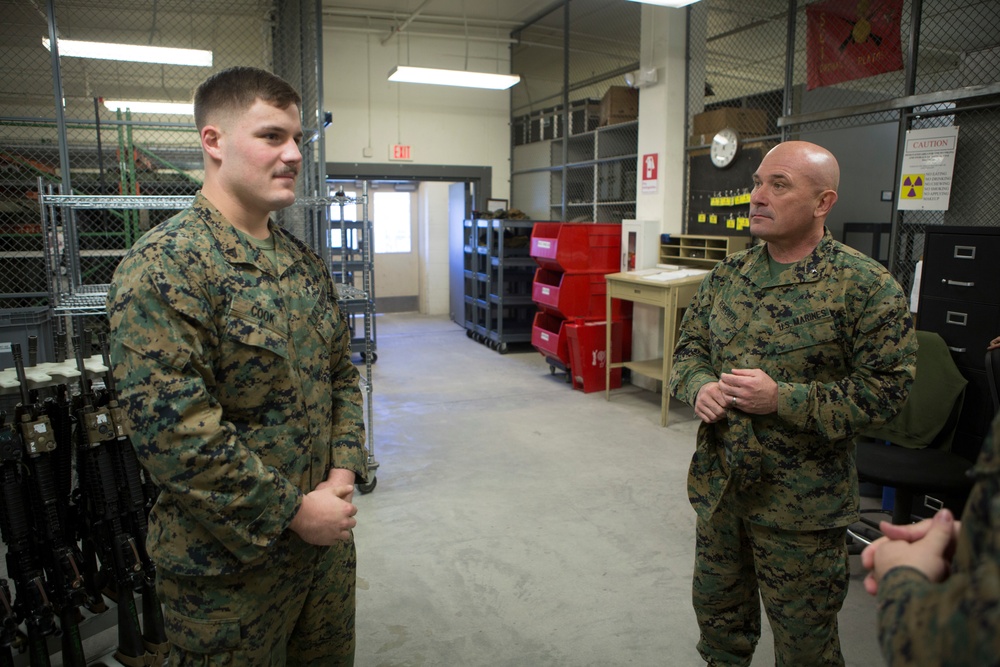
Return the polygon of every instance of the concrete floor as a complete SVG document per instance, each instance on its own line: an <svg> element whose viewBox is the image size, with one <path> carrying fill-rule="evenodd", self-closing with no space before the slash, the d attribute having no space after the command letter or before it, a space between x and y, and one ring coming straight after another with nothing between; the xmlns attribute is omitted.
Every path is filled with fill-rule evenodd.
<svg viewBox="0 0 1000 667"><path fill-rule="evenodd" d="M464 330L446 319L396 313L377 317L377 362L373 364L374 454L379 466L375 491L358 497L358 666L701 665L695 646L698 633L690 603L694 516L686 497L686 471L698 427L691 408L674 401L668 428L659 426L659 395L627 385L605 402L604 394L575 391L529 346L502 355L466 337ZM852 556L852 582L840 620L846 664L861 667L882 664L876 641L874 602L863 590L859 557ZM767 624L752 665L774 665L772 641Z"/></svg>
<svg viewBox="0 0 1000 667"><path fill-rule="evenodd" d="M686 499L685 478L697 426L690 408L674 401L668 428L659 426L659 395L627 385L605 402L604 394L573 391L562 373L552 375L542 356L527 345L502 355L466 337L464 330L446 319L395 313L377 317L377 362L373 364L373 439L378 485L369 495L357 494L359 574L357 603L358 667L593 666L622 665L682 667L703 665L695 649L698 633L690 603L694 515ZM863 590L859 558L853 555L851 588L839 621L847 666L868 667L882 664L876 642L874 602ZM100 665L119 665L107 657L116 644L115 628L89 634L85 645L88 656L105 656ZM752 665L759 667L775 664L767 622ZM26 666L26 654L15 661Z"/></svg>

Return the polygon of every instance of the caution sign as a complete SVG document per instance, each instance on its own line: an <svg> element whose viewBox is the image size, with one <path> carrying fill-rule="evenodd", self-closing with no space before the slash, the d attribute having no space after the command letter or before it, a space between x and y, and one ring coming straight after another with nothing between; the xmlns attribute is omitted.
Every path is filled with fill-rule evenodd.
<svg viewBox="0 0 1000 667"><path fill-rule="evenodd" d="M959 128L951 125L951 127L911 130L907 131L897 206L897 210L948 210Z"/></svg>

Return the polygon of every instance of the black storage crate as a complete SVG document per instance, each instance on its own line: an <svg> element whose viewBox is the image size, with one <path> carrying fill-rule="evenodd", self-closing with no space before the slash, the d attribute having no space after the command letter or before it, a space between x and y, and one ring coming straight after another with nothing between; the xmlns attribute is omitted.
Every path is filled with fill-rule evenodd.
<svg viewBox="0 0 1000 667"><path fill-rule="evenodd" d="M48 307L31 307L29 308L20 308L0 309L0 369L10 368L14 367L12 348L14 344L20 345L24 363L28 365L28 338L36 335L38 344L38 355L37 359L39 363L55 361L54 354L54 338L51 313Z"/></svg>

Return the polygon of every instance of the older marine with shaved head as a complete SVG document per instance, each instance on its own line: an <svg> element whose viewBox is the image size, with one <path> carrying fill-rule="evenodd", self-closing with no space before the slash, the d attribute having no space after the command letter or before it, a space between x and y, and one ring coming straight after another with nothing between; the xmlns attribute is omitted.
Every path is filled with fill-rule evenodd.
<svg viewBox="0 0 1000 667"><path fill-rule="evenodd" d="M709 665L749 665L761 632L761 600L772 628L777 665L843 666L836 619L850 583L845 528L858 518L859 497L855 462L856 434L887 422L902 408L914 376L917 342L904 293L882 264L834 240L825 223L838 198L839 166L831 151L810 142L788 141L768 151L754 174L750 208L750 233L763 242L723 260L707 276L683 317L669 388L673 395L693 406L700 423L688 479L689 500L697 513L693 603L700 629L699 652Z"/></svg>

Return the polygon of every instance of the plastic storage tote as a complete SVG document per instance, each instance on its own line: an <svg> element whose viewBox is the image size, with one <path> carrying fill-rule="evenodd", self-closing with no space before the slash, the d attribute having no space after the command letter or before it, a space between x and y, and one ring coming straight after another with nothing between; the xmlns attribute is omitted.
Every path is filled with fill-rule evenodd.
<svg viewBox="0 0 1000 667"><path fill-rule="evenodd" d="M573 272L601 272L606 273L617 272L620 267L621 237L621 224L545 222L547 223L536 223L532 230L530 254L541 267L552 271Z"/></svg>
<svg viewBox="0 0 1000 667"><path fill-rule="evenodd" d="M29 364L28 353L28 339L32 336L37 337L38 347L38 363L55 361L54 350L55 343L50 308L43 306L22 308L0 309L0 369L14 368L12 346L16 343L20 346L25 365Z"/></svg>
<svg viewBox="0 0 1000 667"><path fill-rule="evenodd" d="M569 367L570 361L566 333L566 325L569 321L554 315L540 311L535 314L532 330L531 339L532 345L546 358L558 360L562 365Z"/></svg>
<svg viewBox="0 0 1000 667"><path fill-rule="evenodd" d="M564 273L540 268L535 271L532 295L533 301L548 310L565 318L586 317L604 317L606 306L606 282L603 273Z"/></svg>
<svg viewBox="0 0 1000 667"><path fill-rule="evenodd" d="M566 325L570 362L572 385L574 389L581 389L585 394L605 390L606 367L608 363L620 363L622 359L622 341L626 325L630 325L631 321L612 321L612 351L609 356L605 349L606 341L606 321L574 321ZM611 369L610 380L612 389L620 388L622 384L622 368Z"/></svg>

